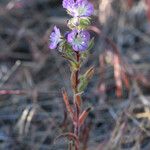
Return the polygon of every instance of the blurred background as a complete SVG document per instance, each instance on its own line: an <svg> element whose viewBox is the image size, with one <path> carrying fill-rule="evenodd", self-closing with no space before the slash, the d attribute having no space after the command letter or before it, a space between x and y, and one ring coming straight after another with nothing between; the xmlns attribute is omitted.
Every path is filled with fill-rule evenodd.
<svg viewBox="0 0 150 150"><path fill-rule="evenodd" d="M0 0L0 150L67 150L67 139L61 139L55 142L55 138L64 132L70 131L73 128L64 106L60 89L65 88L69 94L70 100L72 97L72 91L70 91L70 70L65 60L61 58L55 50L48 50L50 32L56 24L64 32L68 29L66 25L69 17L63 8L61 0ZM81 129L81 134L82 150L150 150L150 0L91 0L95 7L95 12L92 18L92 23L89 28L91 36L95 37L95 43L83 68L83 72L90 66L95 65L95 74L83 95L83 99L84 107L93 106L93 109L87 119L85 124Z"/></svg>

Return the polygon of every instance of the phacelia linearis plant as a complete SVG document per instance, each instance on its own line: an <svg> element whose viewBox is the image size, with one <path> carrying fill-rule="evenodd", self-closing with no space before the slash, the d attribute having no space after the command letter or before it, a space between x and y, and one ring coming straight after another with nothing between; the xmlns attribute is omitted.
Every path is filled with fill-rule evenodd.
<svg viewBox="0 0 150 150"><path fill-rule="evenodd" d="M68 149L71 150L79 150L80 148L80 139L79 141L80 133L80 128L84 123L84 122L88 115L91 109L91 107L88 108L84 110L82 110L82 95L89 81L93 75L94 71L94 67L90 67L84 74L80 74L80 71L83 64L88 55L88 51L92 48L94 39L90 37L90 34L87 29L89 28L91 18L89 17L93 14L94 10L94 6L87 0L63 0L62 6L66 9L67 13L73 17L68 21L67 25L71 31L65 33L64 36L61 34L60 29L55 26L51 34L50 35L50 41L49 48L52 49L57 49L61 56L65 58L68 62L70 66L71 74L71 84L73 92L73 107L69 102L67 93L64 89L62 92L63 97L66 107L66 108L73 123L74 129L74 130L75 131L62 134L61 136L64 136L68 138L69 144Z"/></svg>

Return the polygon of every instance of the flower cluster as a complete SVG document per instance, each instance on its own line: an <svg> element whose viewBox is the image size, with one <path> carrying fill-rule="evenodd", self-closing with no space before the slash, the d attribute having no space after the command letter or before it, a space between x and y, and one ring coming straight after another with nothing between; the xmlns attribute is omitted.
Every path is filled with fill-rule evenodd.
<svg viewBox="0 0 150 150"><path fill-rule="evenodd" d="M86 51L88 48L90 44L90 40L91 42L89 31L88 33L87 28L89 25L90 21L90 17L93 13L94 12L94 8L92 4L87 0L63 0L63 4L62 2L63 7L67 10L68 14L72 16L74 18L71 18L68 22L68 27L72 30L71 32L67 32L66 36L63 37L60 32L59 28L58 28L55 26L50 36L50 43L49 47L50 49L54 49L59 48L60 45L67 44L71 46L73 51Z"/></svg>

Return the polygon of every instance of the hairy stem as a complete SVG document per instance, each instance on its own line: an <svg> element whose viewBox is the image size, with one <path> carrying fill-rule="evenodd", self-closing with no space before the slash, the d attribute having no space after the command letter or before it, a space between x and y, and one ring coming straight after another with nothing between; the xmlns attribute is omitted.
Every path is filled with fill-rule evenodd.
<svg viewBox="0 0 150 150"><path fill-rule="evenodd" d="M74 125L74 133L78 138L79 136L79 119L80 109L76 102L76 99L74 100L75 102L74 101L75 109L76 113L75 111L76 115L76 121ZM75 94L79 93L78 92L79 77L79 70L80 68L76 71L75 76L75 80L76 84L74 85L76 85L74 91L74 97L75 99ZM80 60L80 53L78 52L76 52L76 61L79 62ZM79 150L77 148L74 150Z"/></svg>
<svg viewBox="0 0 150 150"><path fill-rule="evenodd" d="M78 69L75 74L75 76L76 86L74 90L76 95L77 92L78 94L78 90L77 87L78 89L79 79L79 69ZM76 52L76 61L79 62L80 60L80 53L78 52Z"/></svg>

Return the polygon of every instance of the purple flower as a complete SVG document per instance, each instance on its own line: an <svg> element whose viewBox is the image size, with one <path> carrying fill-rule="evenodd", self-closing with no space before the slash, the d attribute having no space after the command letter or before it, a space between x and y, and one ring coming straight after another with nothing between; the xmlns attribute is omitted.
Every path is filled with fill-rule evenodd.
<svg viewBox="0 0 150 150"><path fill-rule="evenodd" d="M85 30L84 31L80 31L74 30L68 34L67 39L68 43L72 46L75 51L83 51L87 50L87 49L89 45L90 40L90 36L89 32Z"/></svg>
<svg viewBox="0 0 150 150"><path fill-rule="evenodd" d="M57 48L58 44L62 41L61 36L61 34L59 28L58 29L55 25L53 31L50 35L50 41L49 48L52 49L53 49Z"/></svg>
<svg viewBox="0 0 150 150"><path fill-rule="evenodd" d="M94 9L93 5L89 2L87 1L89 0L77 0L74 6L73 14L74 12L73 16L87 17L92 15L94 11Z"/></svg>
<svg viewBox="0 0 150 150"><path fill-rule="evenodd" d="M94 5L93 7L92 3L88 2L88 0L76 0L76 2L73 0L63 0L63 7L67 9L68 13L74 17L88 17L92 15L94 11Z"/></svg>

